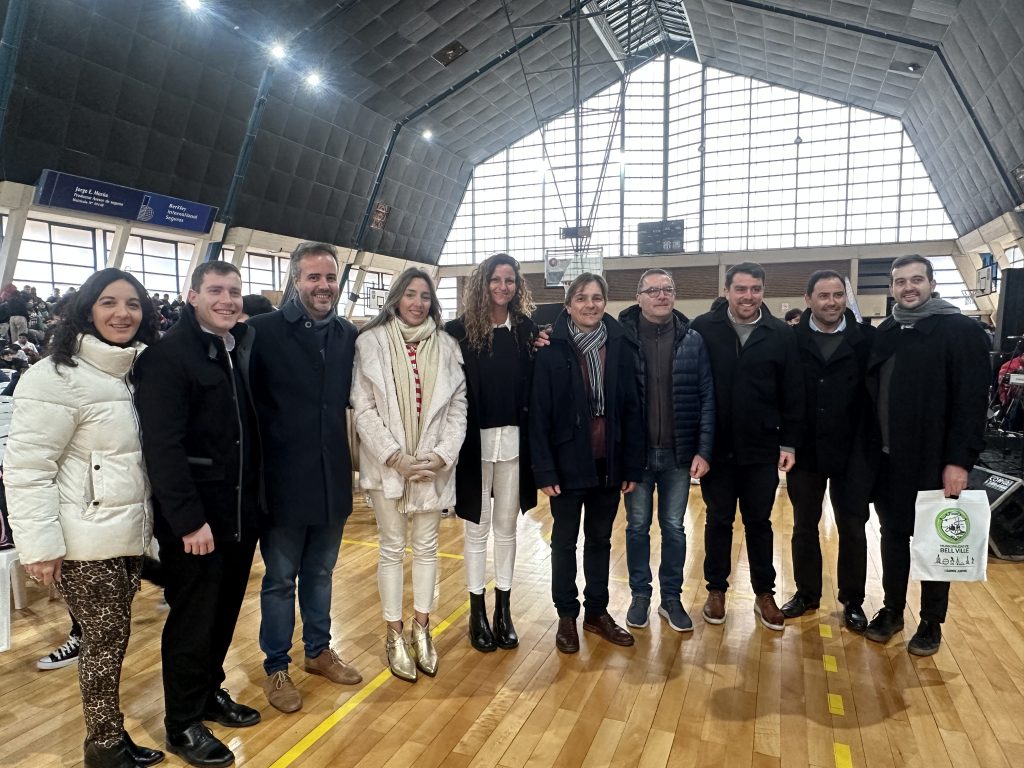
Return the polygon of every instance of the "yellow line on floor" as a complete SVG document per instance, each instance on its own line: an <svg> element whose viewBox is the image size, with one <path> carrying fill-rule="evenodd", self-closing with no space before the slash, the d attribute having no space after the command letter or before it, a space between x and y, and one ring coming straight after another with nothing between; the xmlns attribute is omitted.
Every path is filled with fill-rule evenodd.
<svg viewBox="0 0 1024 768"><path fill-rule="evenodd" d="M844 702L842 696L839 694L828 693L828 706L830 714L840 716L845 716L845 711Z"/></svg>
<svg viewBox="0 0 1024 768"><path fill-rule="evenodd" d="M837 661L836 656L825 654L823 656L823 664L825 672L837 672Z"/></svg>
<svg viewBox="0 0 1024 768"><path fill-rule="evenodd" d="M286 768L291 765L373 693L393 677L389 668L386 668L375 677L272 764L270 768ZM433 627L431 634L435 639L470 610L468 599L444 619ZM494 588L493 580L486 585L488 589ZM352 543L369 545L365 542L353 541Z"/></svg>
<svg viewBox="0 0 1024 768"><path fill-rule="evenodd" d="M842 743L834 742L834 756L836 768L852 768L853 764L850 746Z"/></svg>
<svg viewBox="0 0 1024 768"><path fill-rule="evenodd" d="M823 638L829 639L833 637L832 630L830 626L825 624L819 624L819 635Z"/></svg>
<svg viewBox="0 0 1024 768"><path fill-rule="evenodd" d="M348 539L342 539L343 544L355 545L379 549L379 544L370 542ZM461 555L441 552L437 552L437 556L443 558L463 560L465 556ZM412 552L411 548L406 548L406 552Z"/></svg>

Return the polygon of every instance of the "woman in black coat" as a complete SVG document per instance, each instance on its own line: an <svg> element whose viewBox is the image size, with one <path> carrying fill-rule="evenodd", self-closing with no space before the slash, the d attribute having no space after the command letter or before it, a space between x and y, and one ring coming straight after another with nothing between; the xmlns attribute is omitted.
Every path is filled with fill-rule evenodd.
<svg viewBox="0 0 1024 768"><path fill-rule="evenodd" d="M622 493L630 493L642 477L646 458L644 418L637 387L635 367L636 347L620 324L605 312L607 285L601 276L584 272L567 288L566 309L555 323L548 346L538 350L531 393L530 416L531 457L537 485L549 497L553 523L551 539L552 597L560 619L555 647L565 654L580 650L576 622L580 609L577 587L576 546L581 522L584 529L584 629L618 645L633 645L634 638L607 614L611 532Z"/></svg>
<svg viewBox="0 0 1024 768"><path fill-rule="evenodd" d="M532 350L538 329L529 316L534 307L529 289L521 274L517 260L501 252L483 261L467 279L463 297L465 313L445 327L458 341L464 358L468 404L467 435L460 454L456 472L456 515L465 520L464 555L471 610L468 635L475 650L486 652L517 647L518 639L510 614L510 594L516 551L517 516L536 505L537 495L530 466L526 420L532 364ZM493 632L487 616L485 598L487 542L492 530L496 581Z"/></svg>

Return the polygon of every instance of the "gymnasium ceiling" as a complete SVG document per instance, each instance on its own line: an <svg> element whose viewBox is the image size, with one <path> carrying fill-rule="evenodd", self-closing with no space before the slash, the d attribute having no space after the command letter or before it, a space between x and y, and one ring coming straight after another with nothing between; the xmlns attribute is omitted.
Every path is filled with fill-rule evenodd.
<svg viewBox="0 0 1024 768"><path fill-rule="evenodd" d="M232 224L435 263L474 166L556 116L658 53L695 56L712 65L902 118L958 230L963 234L1013 207L1023 196L1010 175L1024 156L1024 14L1010 12L1018 0L774 0L771 4L742 0L583 0L580 23L572 22L570 0L203 0L203 10L192 14L177 0L31 0L0 152L0 178L32 185L47 167L223 207L272 43L286 45L289 56L277 64ZM383 230L367 227L371 200L392 206ZM445 67L431 56L456 40L467 52ZM303 79L312 69L322 73L323 85L313 90Z"/></svg>
<svg viewBox="0 0 1024 768"><path fill-rule="evenodd" d="M702 63L900 118L924 164L958 232L963 235L1024 202L1024 188L1013 172L1024 163L1024 4L1017 0L727 0L683 0Z"/></svg>

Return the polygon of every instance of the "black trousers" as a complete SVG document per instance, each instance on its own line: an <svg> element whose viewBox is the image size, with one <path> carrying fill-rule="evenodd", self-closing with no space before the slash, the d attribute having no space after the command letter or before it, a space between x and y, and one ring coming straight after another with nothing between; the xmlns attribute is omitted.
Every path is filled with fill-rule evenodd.
<svg viewBox="0 0 1024 768"><path fill-rule="evenodd" d="M620 492L618 488L595 487L587 489L563 490L559 496L549 498L553 518L551 545L552 598L559 617L578 617L580 610L576 581L577 573L576 548L581 521L584 531L583 567L585 580L583 608L586 615L598 616L606 613L609 600L608 588L612 529L619 504Z"/></svg>
<svg viewBox="0 0 1024 768"><path fill-rule="evenodd" d="M773 563L773 532L771 522L771 513L778 484L778 470L775 464L738 465L718 461L701 480L701 491L706 507L704 576L709 591L726 591L729 586L728 578L731 572L731 556L734 520L738 503L744 526L752 588L755 594L774 593L776 572Z"/></svg>
<svg viewBox="0 0 1024 768"><path fill-rule="evenodd" d="M885 607L902 612L906 606L906 600L910 570L910 539L914 531L917 488L900 482L900 478L892 476L888 457L883 456L876 488L875 506L881 524L880 551L883 571L882 576ZM920 618L941 623L946 619L950 582L922 581Z"/></svg>
<svg viewBox="0 0 1024 768"><path fill-rule="evenodd" d="M792 539L792 556L797 592L810 602L819 602L822 592L822 558L818 530L827 483L832 482L829 494L834 513L838 535L837 577L840 602L845 605L860 606L864 600L867 548L865 527L869 517L867 494L860 488L851 487L843 473L832 474L800 469L798 464L787 476L787 492L794 509L794 525Z"/></svg>
<svg viewBox="0 0 1024 768"><path fill-rule="evenodd" d="M162 637L161 653L165 704L165 726L168 731L178 731L202 719L208 701L226 679L223 665L233 634L250 573L257 537L251 534L239 542L216 542L213 553L202 556L185 553L180 538L160 538L160 556L166 582L165 596L170 607Z"/></svg>

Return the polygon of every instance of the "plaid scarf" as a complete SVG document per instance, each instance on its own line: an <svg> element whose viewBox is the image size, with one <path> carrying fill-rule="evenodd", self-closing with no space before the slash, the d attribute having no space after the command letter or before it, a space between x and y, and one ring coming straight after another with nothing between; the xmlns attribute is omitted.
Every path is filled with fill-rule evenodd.
<svg viewBox="0 0 1024 768"><path fill-rule="evenodd" d="M590 389L589 395L592 416L603 416L605 412L604 371L601 360L600 349L605 345L607 338L607 329L603 321L592 332L583 332L569 318L568 328L572 337L573 344L587 366Z"/></svg>

